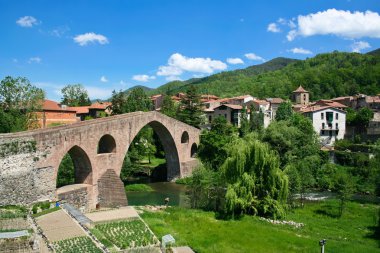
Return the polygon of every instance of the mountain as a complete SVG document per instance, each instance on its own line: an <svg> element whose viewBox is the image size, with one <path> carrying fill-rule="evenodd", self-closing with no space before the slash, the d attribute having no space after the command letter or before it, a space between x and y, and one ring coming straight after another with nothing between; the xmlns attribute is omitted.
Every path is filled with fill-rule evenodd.
<svg viewBox="0 0 380 253"><path fill-rule="evenodd" d="M380 56L380 48L375 50L374 50L367 53L368 55L379 56Z"/></svg>
<svg viewBox="0 0 380 253"><path fill-rule="evenodd" d="M213 94L222 97L226 97L247 94L260 98L271 97L280 97L285 99L290 98L292 91L301 85L310 92L312 100L342 96L353 95L358 93L362 93L371 95L380 93L380 59L377 55L378 49L368 54L350 53L336 51L329 53L320 54L314 57L303 60L298 60L283 58L277 58L262 64L249 67L245 69L223 72L203 78L184 81L177 81L168 83L150 92L151 94L164 93L172 94L178 92L182 92L186 90L188 85L192 84L197 86L200 93L204 93Z"/></svg>
<svg viewBox="0 0 380 253"><path fill-rule="evenodd" d="M173 81L165 84L149 92L149 94L160 94L162 93L173 94L183 90L184 86L191 84L198 84L207 83L220 80L231 80L237 79L242 75L249 77L253 76L270 71L278 70L290 64L299 61L294 59L280 57L271 60L262 64L256 65L251 66L244 69L240 69L232 71L227 71L212 75L207 77L201 78L194 78L184 81Z"/></svg>

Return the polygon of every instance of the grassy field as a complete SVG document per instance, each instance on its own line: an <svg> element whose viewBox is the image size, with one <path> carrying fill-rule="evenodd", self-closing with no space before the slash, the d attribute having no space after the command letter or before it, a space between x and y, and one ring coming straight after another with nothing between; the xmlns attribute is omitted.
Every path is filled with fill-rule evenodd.
<svg viewBox="0 0 380 253"><path fill-rule="evenodd" d="M324 202L316 203L309 203L303 208L296 209L288 214L287 219L306 224L303 228L295 228L289 225L274 225L258 218L246 216L238 220L225 221L216 219L214 213L188 209L170 208L162 212L145 212L141 215L156 235L160 238L164 235L169 233L173 235L178 245L188 245L198 252L308 252L320 252L319 240L327 239L325 252L356 252L361 253L380 252L380 241L379 234L375 232L377 225L378 206L373 204L362 204L355 202L349 202L343 216L338 219L338 203L335 199Z"/></svg>
<svg viewBox="0 0 380 253"><path fill-rule="evenodd" d="M133 191L134 192L147 192L154 191L152 187L148 185L144 184L129 184L131 185L126 185L125 187L125 191L129 192Z"/></svg>

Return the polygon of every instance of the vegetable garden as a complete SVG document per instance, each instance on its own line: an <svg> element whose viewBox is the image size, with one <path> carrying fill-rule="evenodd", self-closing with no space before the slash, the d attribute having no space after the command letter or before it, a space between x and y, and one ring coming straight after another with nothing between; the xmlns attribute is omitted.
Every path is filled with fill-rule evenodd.
<svg viewBox="0 0 380 253"><path fill-rule="evenodd" d="M143 222L138 219L133 220L112 222L100 224L96 225L92 232L104 245L108 247L114 245L121 249L126 249L143 247L154 246L159 245L159 241L155 236Z"/></svg>
<svg viewBox="0 0 380 253"><path fill-rule="evenodd" d="M85 236L83 237L78 237L64 240L56 242L53 244L55 249L57 253L79 253L77 252L84 253L101 253L102 251L93 243L91 239Z"/></svg>

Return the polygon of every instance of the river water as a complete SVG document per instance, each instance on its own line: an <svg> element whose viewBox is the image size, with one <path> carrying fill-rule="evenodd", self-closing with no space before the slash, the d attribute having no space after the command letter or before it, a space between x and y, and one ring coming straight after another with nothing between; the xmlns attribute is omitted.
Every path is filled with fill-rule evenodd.
<svg viewBox="0 0 380 253"><path fill-rule="evenodd" d="M127 192L128 205L165 205L165 198L169 198L169 205L173 206L188 207L190 206L189 198L186 194L187 189L185 185L182 185L171 182L155 182L149 178L140 178L136 179L128 180L128 184L141 183L145 184L153 188L154 191L150 192Z"/></svg>

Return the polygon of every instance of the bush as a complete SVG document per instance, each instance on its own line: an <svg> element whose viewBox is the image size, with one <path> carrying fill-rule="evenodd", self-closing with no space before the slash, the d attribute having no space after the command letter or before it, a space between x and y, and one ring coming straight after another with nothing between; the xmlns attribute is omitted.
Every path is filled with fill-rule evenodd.
<svg viewBox="0 0 380 253"><path fill-rule="evenodd" d="M125 191L144 192L147 192L154 191L154 189L148 185L144 184L129 184L131 185L126 185L125 187Z"/></svg>

